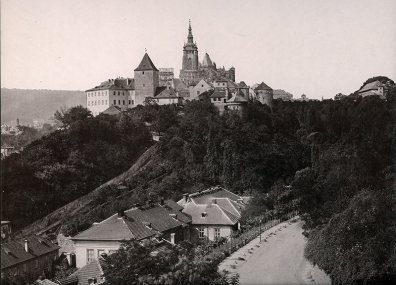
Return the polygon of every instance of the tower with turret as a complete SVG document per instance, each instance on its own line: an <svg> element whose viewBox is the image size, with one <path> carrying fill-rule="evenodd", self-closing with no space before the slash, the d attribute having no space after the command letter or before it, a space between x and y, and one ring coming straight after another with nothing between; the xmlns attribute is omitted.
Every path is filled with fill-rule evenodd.
<svg viewBox="0 0 396 285"><path fill-rule="evenodd" d="M192 30L191 26L191 22L189 20L187 43L185 43L183 47L182 68L180 72L180 79L187 83L195 82L199 79L200 75L199 70L198 49L197 45L193 40Z"/></svg>

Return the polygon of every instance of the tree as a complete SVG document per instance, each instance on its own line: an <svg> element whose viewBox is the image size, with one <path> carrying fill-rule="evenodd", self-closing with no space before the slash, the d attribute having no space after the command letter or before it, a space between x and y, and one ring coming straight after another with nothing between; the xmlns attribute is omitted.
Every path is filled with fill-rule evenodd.
<svg viewBox="0 0 396 285"><path fill-rule="evenodd" d="M229 284L238 284L238 278L224 273L218 273L217 269L217 265L198 254L194 248L188 243L176 246L167 244L164 250L157 250L154 243L148 242L143 245L136 241L130 241L124 243L118 251L106 258L103 267L107 285L136 284L161 284L165 285L180 284L199 284L203 285L208 284L224 285Z"/></svg>
<svg viewBox="0 0 396 285"><path fill-rule="evenodd" d="M87 109L80 105L66 110L63 108L60 109L55 112L54 117L57 121L61 122L65 127L70 127L73 123L84 120L90 117L92 117L92 113Z"/></svg>

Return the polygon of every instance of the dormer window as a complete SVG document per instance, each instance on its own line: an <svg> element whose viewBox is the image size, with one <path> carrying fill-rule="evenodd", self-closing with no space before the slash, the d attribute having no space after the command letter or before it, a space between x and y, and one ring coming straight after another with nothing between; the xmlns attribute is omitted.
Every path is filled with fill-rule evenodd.
<svg viewBox="0 0 396 285"><path fill-rule="evenodd" d="M203 218L207 217L207 212L203 212L202 214L201 212L201 217Z"/></svg>

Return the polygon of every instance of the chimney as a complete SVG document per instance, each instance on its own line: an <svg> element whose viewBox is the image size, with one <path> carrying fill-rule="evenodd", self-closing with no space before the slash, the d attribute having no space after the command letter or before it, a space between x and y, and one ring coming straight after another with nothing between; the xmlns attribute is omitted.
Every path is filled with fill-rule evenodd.
<svg viewBox="0 0 396 285"><path fill-rule="evenodd" d="M161 197L160 204L162 206L164 206L164 199L165 198Z"/></svg>
<svg viewBox="0 0 396 285"><path fill-rule="evenodd" d="M215 199L213 199L213 204L217 204L217 200Z"/></svg>
<svg viewBox="0 0 396 285"><path fill-rule="evenodd" d="M188 193L184 193L183 196L185 202L187 203L188 202L189 194Z"/></svg>
<svg viewBox="0 0 396 285"><path fill-rule="evenodd" d="M125 217L125 214L124 210L119 210L118 213L118 218L120 218Z"/></svg>
<svg viewBox="0 0 396 285"><path fill-rule="evenodd" d="M25 239L24 242L24 247L26 252L29 252L29 244L27 239Z"/></svg>

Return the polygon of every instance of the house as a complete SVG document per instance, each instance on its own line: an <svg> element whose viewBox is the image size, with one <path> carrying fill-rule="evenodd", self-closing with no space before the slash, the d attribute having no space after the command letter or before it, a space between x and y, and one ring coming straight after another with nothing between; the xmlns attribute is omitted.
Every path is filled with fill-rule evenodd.
<svg viewBox="0 0 396 285"><path fill-rule="evenodd" d="M102 112L103 114L112 115L117 115L121 113L122 111L122 109L118 106L113 105L111 106Z"/></svg>
<svg viewBox="0 0 396 285"><path fill-rule="evenodd" d="M86 285L101 284L105 282L104 273L102 267L104 261L101 257L97 259L93 260L66 278L60 281L60 285Z"/></svg>
<svg viewBox="0 0 396 285"><path fill-rule="evenodd" d="M133 78L122 78L120 77L116 79L109 79L103 82L99 85L95 87L85 91L86 95L86 103L87 109L91 111L94 116L96 116L103 112L112 106L116 106L122 110L126 110L127 108L131 108L136 106L135 86L135 82Z"/></svg>
<svg viewBox="0 0 396 285"><path fill-rule="evenodd" d="M182 104L183 98L182 96L179 96L179 94L174 88L170 87L159 87L158 89L157 87L157 92L154 97L155 102L159 105L179 104Z"/></svg>
<svg viewBox="0 0 396 285"><path fill-rule="evenodd" d="M118 250L122 241L134 239L138 241L149 240L166 240L172 243L178 243L184 240L190 240L190 231L189 226L191 223L191 218L182 212L183 208L175 202L170 200L162 201L158 204L150 203L144 206L136 205L131 209L117 213L99 223L95 223L92 227L80 233L72 238L75 245L76 261L76 266L80 268L92 261L99 258L102 253L111 254Z"/></svg>
<svg viewBox="0 0 396 285"><path fill-rule="evenodd" d="M1 146L1 158L4 158L16 152L15 147L11 146L3 145L5 146Z"/></svg>
<svg viewBox="0 0 396 285"><path fill-rule="evenodd" d="M46 239L35 236L31 236L21 240L13 240L1 244L1 271L2 279L10 278L20 284L30 284L41 276L50 276L52 273L53 262L59 257L59 247Z"/></svg>
<svg viewBox="0 0 396 285"><path fill-rule="evenodd" d="M239 89L236 89L232 94L231 98L227 100L225 106L224 105L225 110L230 111L236 111L241 115L243 115L246 109L246 104L248 103L248 99L246 98L244 93Z"/></svg>
<svg viewBox="0 0 396 285"><path fill-rule="evenodd" d="M236 231L240 229L239 219L241 218L241 212L246 206L250 199L250 197L243 197L235 194L221 187L216 186L204 191L191 194L184 194L183 198L177 202L177 203L184 208L182 212L191 216L192 220L191 240L196 241L201 239L214 241L222 237L229 238Z"/></svg>
<svg viewBox="0 0 396 285"><path fill-rule="evenodd" d="M378 96L382 99L385 99L386 96L387 86L379 81L380 80L376 80L376 81L365 84L358 92L359 95L363 97L374 95Z"/></svg>
<svg viewBox="0 0 396 285"><path fill-rule="evenodd" d="M192 100L194 100L198 98L200 94L201 94L208 91L213 89L213 85L207 81L203 79L201 79L195 86L191 88L189 99Z"/></svg>

